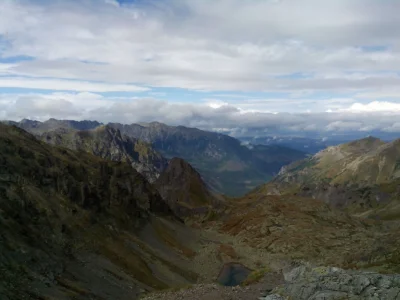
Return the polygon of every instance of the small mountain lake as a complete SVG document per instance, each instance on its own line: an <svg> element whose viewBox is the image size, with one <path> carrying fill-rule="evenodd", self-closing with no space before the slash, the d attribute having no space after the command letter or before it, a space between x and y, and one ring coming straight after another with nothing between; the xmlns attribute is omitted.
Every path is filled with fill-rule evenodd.
<svg viewBox="0 0 400 300"><path fill-rule="evenodd" d="M252 271L250 269L239 263L227 263L222 267L218 277L217 280L221 285L228 286L236 286L242 283L248 276Z"/></svg>

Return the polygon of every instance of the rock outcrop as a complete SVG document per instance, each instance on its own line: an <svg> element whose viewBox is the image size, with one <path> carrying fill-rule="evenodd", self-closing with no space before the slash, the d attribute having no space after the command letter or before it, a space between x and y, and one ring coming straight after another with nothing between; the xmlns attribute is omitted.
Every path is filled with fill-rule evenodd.
<svg viewBox="0 0 400 300"><path fill-rule="evenodd" d="M400 299L400 274L395 274L391 275L360 271L347 271L342 269L331 267L319 267L313 268L305 266L300 266L284 274L286 283L274 289L270 295L260 298L263 300L284 300L288 299L305 300L339 300L343 299L360 300L396 300Z"/></svg>

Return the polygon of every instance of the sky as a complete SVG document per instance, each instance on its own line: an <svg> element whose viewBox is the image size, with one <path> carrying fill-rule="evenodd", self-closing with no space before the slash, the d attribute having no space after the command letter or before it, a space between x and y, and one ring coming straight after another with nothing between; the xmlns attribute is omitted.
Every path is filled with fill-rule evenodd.
<svg viewBox="0 0 400 300"><path fill-rule="evenodd" d="M400 136L400 40L398 30L400 26L400 1L394 0L126 0L1 0L0 5L0 119L19 120L25 118L44 120L51 118L129 123L158 121L173 125L183 125L240 135L263 134L282 134L327 136L349 133L360 136L389 133Z"/></svg>

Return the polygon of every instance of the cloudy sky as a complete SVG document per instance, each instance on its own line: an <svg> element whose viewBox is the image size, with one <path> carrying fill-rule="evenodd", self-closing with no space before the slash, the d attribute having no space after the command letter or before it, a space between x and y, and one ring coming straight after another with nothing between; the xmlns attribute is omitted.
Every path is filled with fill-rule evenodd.
<svg viewBox="0 0 400 300"><path fill-rule="evenodd" d="M230 132L263 132L267 134L285 132L327 135L348 132L364 135L374 132L400 134L400 17L400 1L391 0L125 0L0 0L0 119L18 120L25 118L44 120L50 117L68 119L92 119L126 123L156 121Z"/></svg>

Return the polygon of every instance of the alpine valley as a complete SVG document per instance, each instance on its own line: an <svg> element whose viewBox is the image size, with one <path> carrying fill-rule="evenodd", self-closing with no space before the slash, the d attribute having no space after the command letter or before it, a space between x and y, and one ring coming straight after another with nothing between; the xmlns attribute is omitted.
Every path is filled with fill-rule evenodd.
<svg viewBox="0 0 400 300"><path fill-rule="evenodd" d="M308 158L303 152L279 145L244 145L238 140L227 135L191 128L154 123L125 125L116 123L104 124L94 121L50 120L43 122L24 119L20 122L6 121L0 124L0 299L96 299L186 299L279 299L400 299L400 147L400 141L385 142L371 137L327 148Z"/></svg>
<svg viewBox="0 0 400 300"><path fill-rule="evenodd" d="M156 122L145 124L135 124L127 125L116 123L112 123L105 125L95 121L79 121L50 119L44 122L23 119L21 122L7 122L21 128L53 144L63 145L71 149L76 149L88 151L96 155L100 151L103 158L120 159L111 155L115 148L110 148L109 143L117 144L126 143L141 143L135 146L135 153L125 153L123 156L144 169L148 171L150 177L156 178L165 165L161 160L161 156L155 154L154 150L168 159L179 157L184 159L196 168L211 189L217 192L232 196L240 196L270 179L279 172L281 167L295 161L306 157L306 153L283 146L268 146L260 145L255 148L243 145L240 141L227 135L179 126L169 126ZM151 164L156 165L156 170L149 170ZM124 136L124 142L115 140ZM145 164L145 160L149 160L150 165Z"/></svg>

